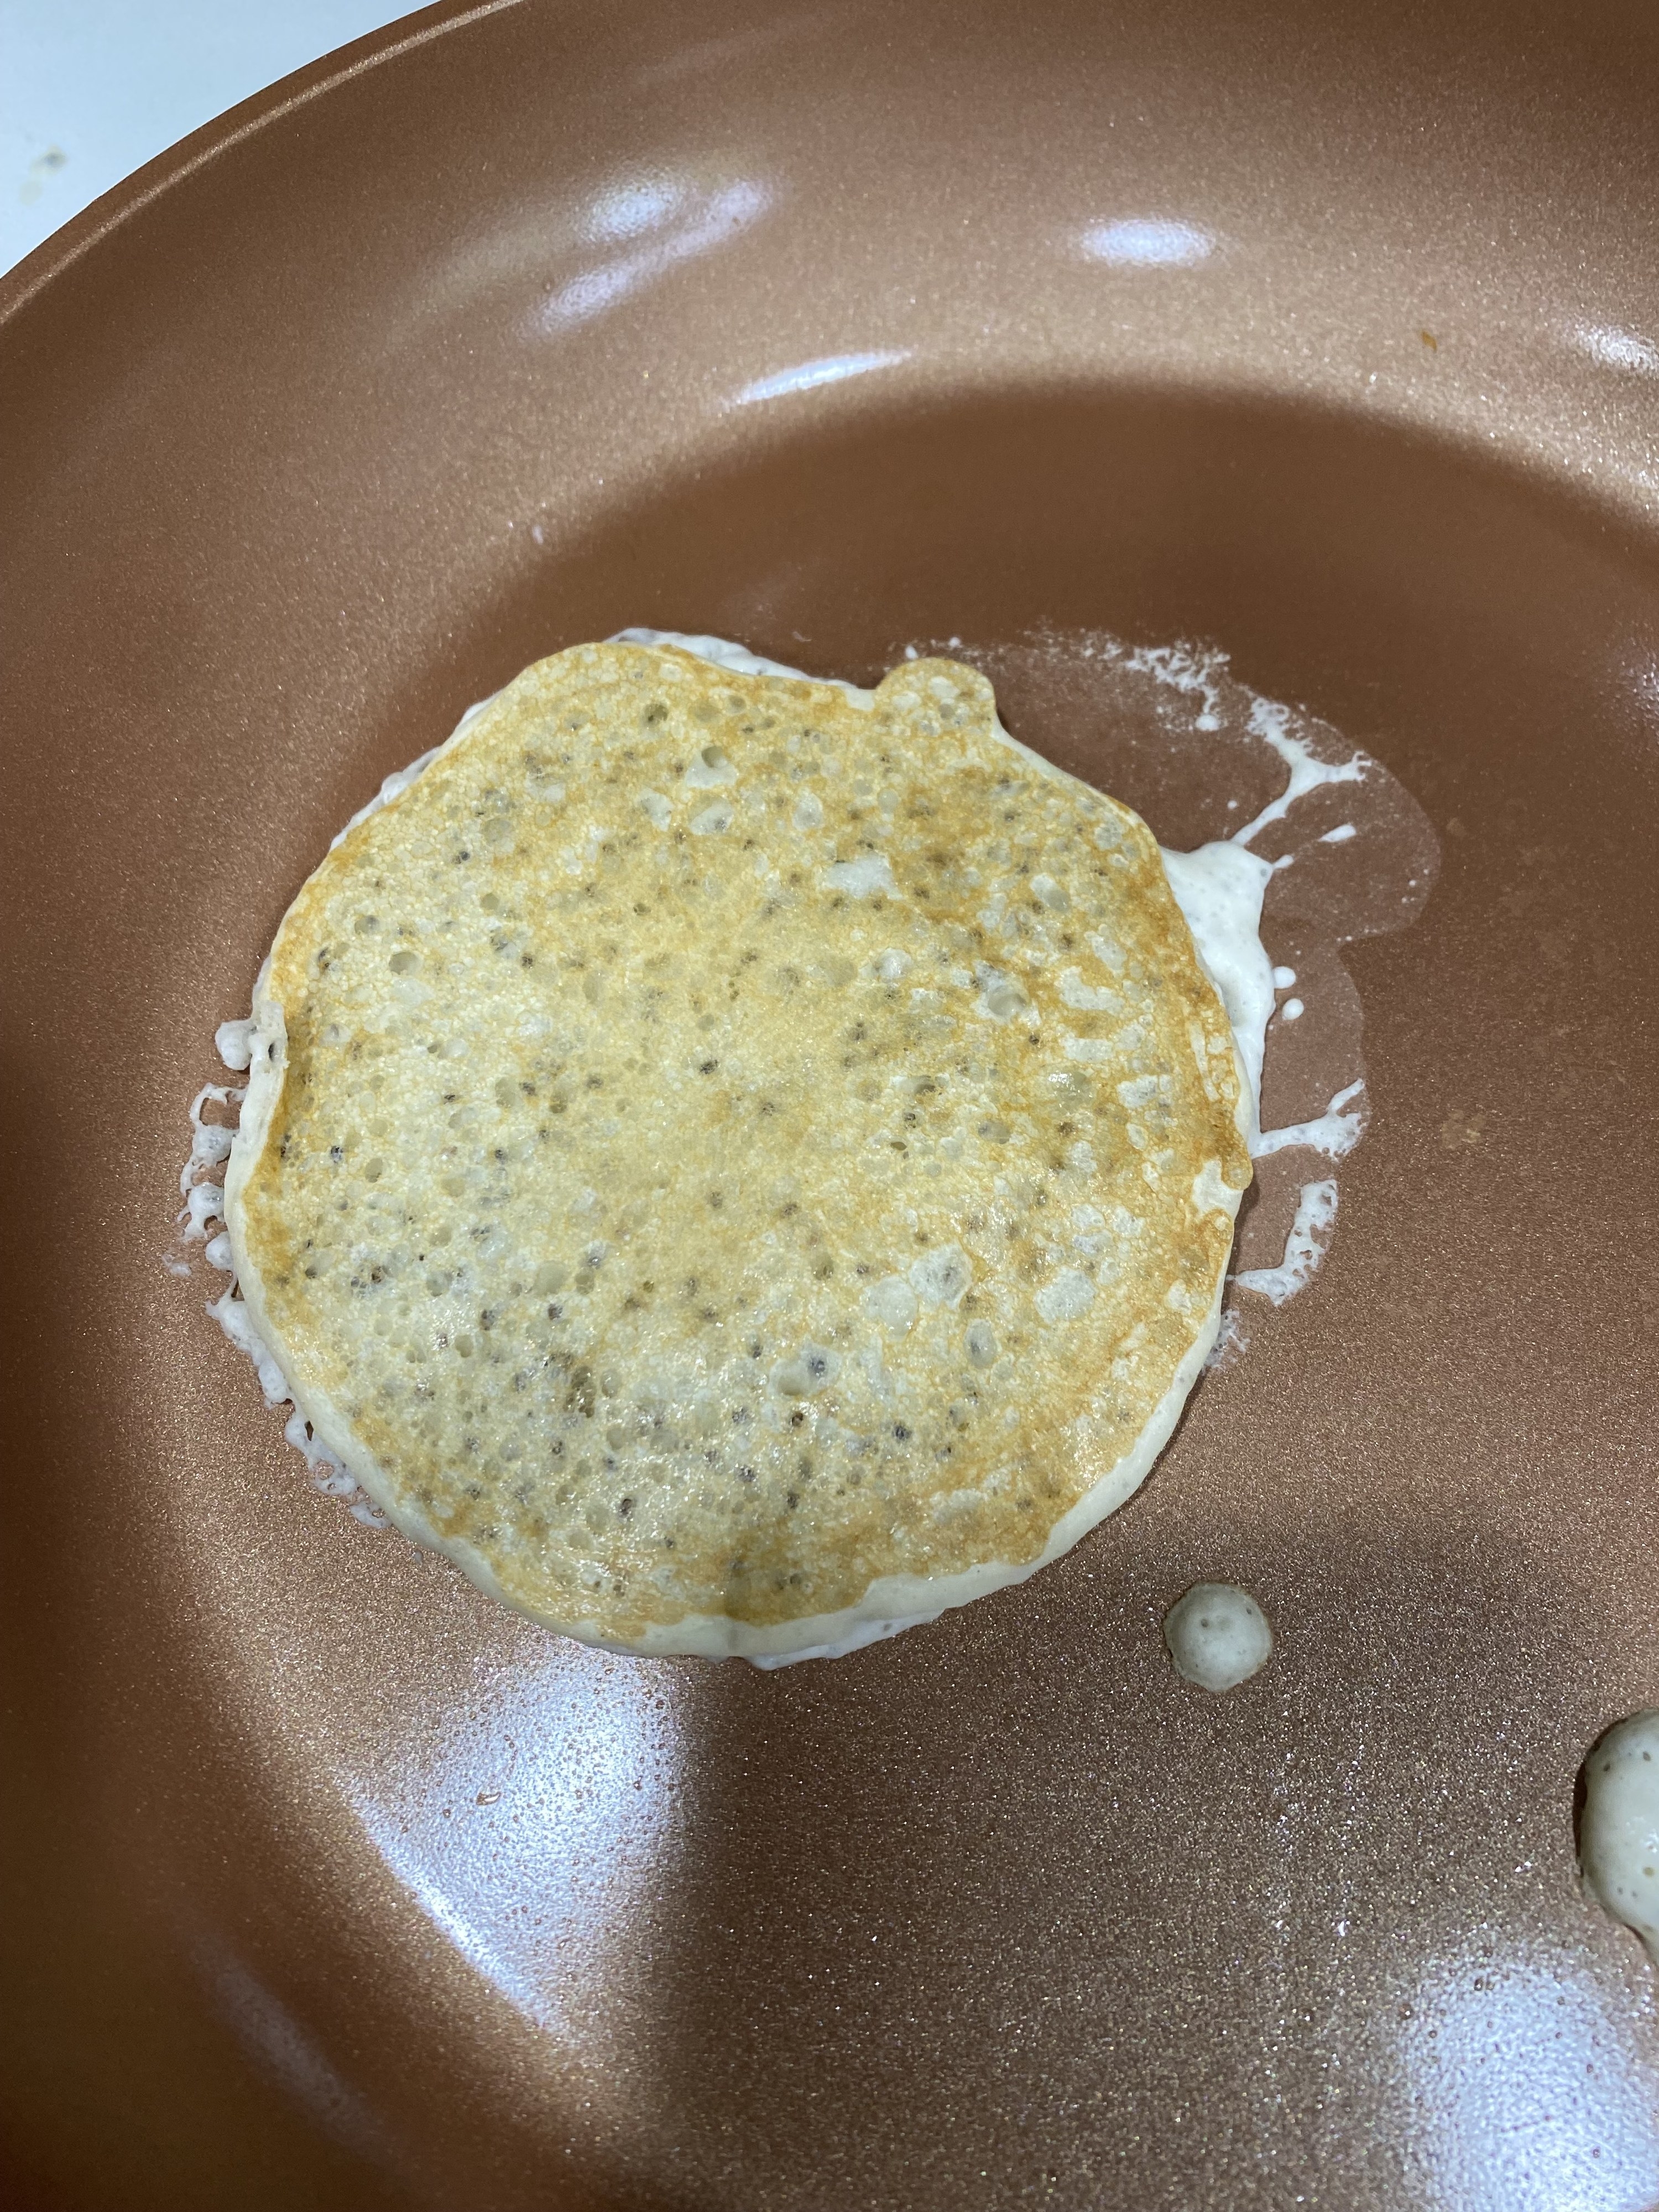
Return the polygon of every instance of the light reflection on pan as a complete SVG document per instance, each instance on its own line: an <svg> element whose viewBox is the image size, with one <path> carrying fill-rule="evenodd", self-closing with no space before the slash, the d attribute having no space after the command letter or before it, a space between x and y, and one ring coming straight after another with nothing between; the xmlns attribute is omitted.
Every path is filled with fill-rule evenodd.
<svg viewBox="0 0 1659 2212"><path fill-rule="evenodd" d="M364 1830L386 1864L442 1935L523 2015L592 2059L614 2055L589 2046L599 2025L591 1996L603 1988L610 2021L629 1949L638 1950L639 1916L650 1893L664 1885L677 1844L675 1801L684 1758L677 1675L670 1668L639 1668L587 1648L561 1643L524 1668L492 1670L480 1696L447 1712L444 1731L428 1748L413 1741L392 1791L367 1782L345 1785Z"/></svg>

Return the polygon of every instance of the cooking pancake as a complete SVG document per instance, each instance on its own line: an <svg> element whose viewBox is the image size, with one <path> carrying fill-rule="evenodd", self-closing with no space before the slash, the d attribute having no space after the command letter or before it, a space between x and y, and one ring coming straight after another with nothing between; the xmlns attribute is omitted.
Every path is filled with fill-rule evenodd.
<svg viewBox="0 0 1659 2212"><path fill-rule="evenodd" d="M406 1533L443 1548L483 1587L562 1632L618 1649L773 1660L848 1649L1035 1571L1123 1501L1165 1441L1212 1341L1247 1159L1249 1099L1227 1021L1140 819L1008 738L984 678L944 659L902 664L874 691L720 667L672 647L618 642L577 647L532 666L332 849L287 914L256 993L250 1086L226 1184L227 1221L243 1296L317 1433Z"/></svg>

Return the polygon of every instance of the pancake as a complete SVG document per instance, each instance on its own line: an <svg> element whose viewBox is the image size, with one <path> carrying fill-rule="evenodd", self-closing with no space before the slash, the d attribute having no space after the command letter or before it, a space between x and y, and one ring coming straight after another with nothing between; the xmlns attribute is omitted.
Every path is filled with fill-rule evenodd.
<svg viewBox="0 0 1659 2212"><path fill-rule="evenodd" d="M945 659L902 663L874 691L718 665L672 646L617 641L574 648L531 667L338 841L286 915L255 993L248 1091L226 1180L226 1223L243 1297L318 1437L404 1531L447 1553L483 1588L561 1632L615 1649L781 1660L848 1649L1035 1572L1124 1500L1165 1442L1213 1339L1254 1108L1227 1018L1140 818L1008 738L984 678Z"/></svg>

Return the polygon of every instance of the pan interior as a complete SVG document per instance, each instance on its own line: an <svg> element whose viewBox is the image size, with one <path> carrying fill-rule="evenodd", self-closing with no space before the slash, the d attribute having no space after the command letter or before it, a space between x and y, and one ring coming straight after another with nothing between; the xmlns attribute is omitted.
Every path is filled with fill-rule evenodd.
<svg viewBox="0 0 1659 2212"><path fill-rule="evenodd" d="M1653 959L1659 933L1659 544L1652 475L1656 21L1651 8L1485 0L1370 15L1313 0L1045 0L1044 9L562 3L441 8L190 150L0 292L0 557L8 726L1 1054L11 1262L0 1276L9 1498L0 1563L17 1911L5 1915L4 2197L93 2212L1239 2212L1302 2202L1352 2212L1635 2212L1659 2203L1659 2042L1650 1966L1577 1886L1571 1796L1583 1749L1618 1716L1657 1701ZM1370 1118L1320 1274L1203 1384L1143 1492L1042 1577L880 1647L781 1673L608 1657L507 1615L447 1565L319 1498L203 1306L221 1279L167 1272L183 1115L294 894L354 809L532 660L632 624L731 637L792 666L871 683L915 643L987 666L1013 732L1136 809L1171 847L1224 833L1207 769L1107 709L1087 643L1216 647L1255 693L1301 706L1382 761L1427 817L1438 872L1417 919L1333 948L1307 998L1361 1016ZM1243 1585L1272 1622L1273 1659L1224 1698L1174 1678L1158 1624L1195 1582ZM1310 923L1285 904L1269 951L1310 977Z"/></svg>
<svg viewBox="0 0 1659 2212"><path fill-rule="evenodd" d="M1349 946L1376 1115L1325 1274L1237 1364L1208 1377L1146 1494L1041 1582L858 1659L758 1682L737 1670L610 1660L507 1620L438 1565L313 1501L240 1371L215 1378L214 1418L240 1474L200 1570L259 1728L300 1741L362 1865L397 1963L352 2005L492 2099L520 2160L568 2140L647 2204L684 2162L735 2203L818 2202L787 2179L830 2100L848 2191L872 2203L941 2200L978 2185L1011 2205L1042 2182L1064 2203L1139 2140L1138 2204L1219 2203L1285 2146L1355 2203L1525 2203L1503 2131L1523 2109L1565 2173L1595 2148L1634 2185L1659 2157L1648 2093L1656 2064L1638 1957L1584 1911L1571 1883L1571 1773L1618 1679L1638 1703L1650 1632L1632 1598L1659 1528L1637 1400L1652 1304L1632 1233L1654 1047L1634 946L1654 938L1656 599L1650 555L1570 500L1433 444L1314 412L1144 392L1026 390L889 413L842 411L720 452L481 586L464 634L408 639L386 702L323 750L322 780L350 800L447 728L450 707L543 652L635 622L717 633L820 672L867 680L917 641L985 659L1017 734L1134 805L1172 845L1214 834L1213 794L1194 768L1103 711L1075 644L1091 636L1218 645L1261 692L1306 704L1384 760L1433 819L1443 874L1420 921ZM1243 1583L1273 1620L1275 1657L1256 1683L1216 1704L1170 1675L1157 1631L1164 1606L1202 1576ZM439 2016L408 1945L435 1928L482 1988L476 2014ZM313 854L291 825L236 924L245 947ZM254 1611L276 1589L289 1653L331 1642L327 1686L296 1693ZM485 2086L509 2049L532 2085L511 2099ZM288 1813L278 1824L295 1865L315 1831ZM1559 2058L1522 2060L1547 2013ZM1203 2152L1186 2148L1202 2083Z"/></svg>

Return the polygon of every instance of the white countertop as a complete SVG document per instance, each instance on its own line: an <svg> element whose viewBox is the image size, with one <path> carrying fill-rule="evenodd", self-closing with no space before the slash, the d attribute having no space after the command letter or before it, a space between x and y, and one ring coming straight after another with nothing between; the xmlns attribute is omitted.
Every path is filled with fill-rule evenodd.
<svg viewBox="0 0 1659 2212"><path fill-rule="evenodd" d="M0 0L0 270L9 268L101 193L182 137L274 80L410 11L412 0Z"/></svg>

